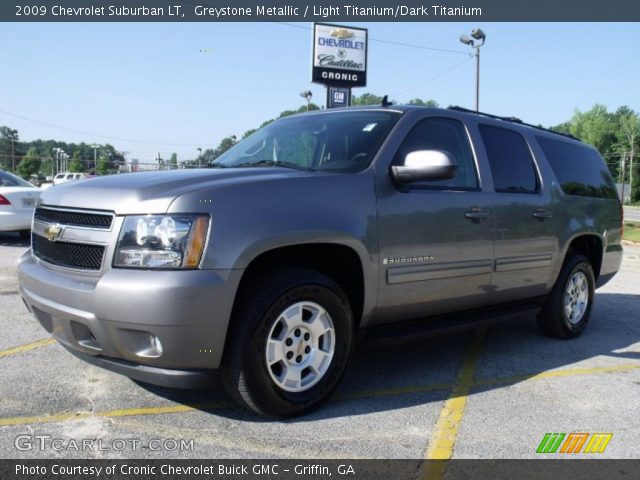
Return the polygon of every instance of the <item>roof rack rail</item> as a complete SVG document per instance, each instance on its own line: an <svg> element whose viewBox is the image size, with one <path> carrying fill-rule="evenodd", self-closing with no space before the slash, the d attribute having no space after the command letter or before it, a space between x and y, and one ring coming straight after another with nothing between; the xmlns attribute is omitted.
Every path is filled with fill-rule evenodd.
<svg viewBox="0 0 640 480"><path fill-rule="evenodd" d="M494 119L510 122L548 132L567 137L576 140L580 141L580 139L571 134L556 131L544 127L523 122L522 120L516 117L506 117L468 109L458 106L451 106L447 109L479 115Z"/></svg>

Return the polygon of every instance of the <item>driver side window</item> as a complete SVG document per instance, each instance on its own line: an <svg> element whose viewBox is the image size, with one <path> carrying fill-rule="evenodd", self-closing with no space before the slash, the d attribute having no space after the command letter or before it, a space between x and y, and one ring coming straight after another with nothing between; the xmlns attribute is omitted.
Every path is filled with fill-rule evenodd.
<svg viewBox="0 0 640 480"><path fill-rule="evenodd" d="M446 118L428 118L417 123L406 137L399 149L394 160L394 165L401 165L406 155L412 152L422 150L438 150L448 152L457 162L457 168L456 175L450 179L421 181L414 183L411 187L460 190L475 190L479 188L478 178L474 159L467 134L463 125L457 120Z"/></svg>

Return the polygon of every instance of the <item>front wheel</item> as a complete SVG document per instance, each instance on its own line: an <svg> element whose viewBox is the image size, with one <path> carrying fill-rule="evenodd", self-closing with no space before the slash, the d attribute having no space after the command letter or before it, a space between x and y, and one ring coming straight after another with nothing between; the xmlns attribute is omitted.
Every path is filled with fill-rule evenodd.
<svg viewBox="0 0 640 480"><path fill-rule="evenodd" d="M221 370L223 382L229 394L240 404L260 414L276 417L289 417L304 414L317 408L328 399L337 386L344 372L352 351L354 338L352 313L346 295L334 281L318 272L302 269L290 269L255 278L241 293L233 317Z"/></svg>
<svg viewBox="0 0 640 480"><path fill-rule="evenodd" d="M595 293L595 281L592 267L588 259L582 255L576 254L570 254L564 264L557 281L546 303L538 317L538 323L542 331L548 336L565 339L575 338L583 332L589 321Z"/></svg>

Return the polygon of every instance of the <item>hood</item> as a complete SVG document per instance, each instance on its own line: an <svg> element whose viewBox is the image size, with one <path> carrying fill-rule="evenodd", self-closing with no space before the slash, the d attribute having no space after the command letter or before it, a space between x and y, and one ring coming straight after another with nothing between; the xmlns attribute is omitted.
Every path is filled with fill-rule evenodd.
<svg viewBox="0 0 640 480"><path fill-rule="evenodd" d="M242 182L264 181L294 176L309 176L308 172L276 167L179 170L131 173L106 176L70 182L50 187L42 193L40 204L64 207L113 211L117 214L165 213L171 204L178 196L198 190L205 189Z"/></svg>

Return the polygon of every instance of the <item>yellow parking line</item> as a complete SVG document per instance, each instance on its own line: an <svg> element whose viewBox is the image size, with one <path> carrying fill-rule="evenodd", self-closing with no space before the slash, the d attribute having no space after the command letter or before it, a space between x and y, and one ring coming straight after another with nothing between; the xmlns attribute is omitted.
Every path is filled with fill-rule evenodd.
<svg viewBox="0 0 640 480"><path fill-rule="evenodd" d="M0 418L0 426L13 426L27 424L50 423L56 423L69 420L78 420L91 417L104 417L111 418L133 416L156 415L162 414L183 413L199 410L210 411L229 407L234 405L232 403L215 403L150 407L145 407L113 410L101 412L65 412L57 414L49 415L26 417L18 417Z"/></svg>
<svg viewBox="0 0 640 480"><path fill-rule="evenodd" d="M464 415L469 392L473 385L473 380L484 342L486 331L484 328L475 333L466 354L454 388L449 399L445 403L441 411L428 445L425 457L427 461L421 478L428 479L438 479L443 478L447 465L445 461L452 457L459 427Z"/></svg>
<svg viewBox="0 0 640 480"><path fill-rule="evenodd" d="M552 378L598 374L601 373L616 373L640 369L640 363L624 364L615 366L605 367L583 368L579 368L556 370L537 374L513 376L498 378L491 378L475 381L473 387L480 387L513 384L525 381L540 380Z"/></svg>
<svg viewBox="0 0 640 480"><path fill-rule="evenodd" d="M49 345L56 342L53 338L48 338L42 340L27 344L16 347L6 350L0 351L0 358L6 357L38 348Z"/></svg>
<svg viewBox="0 0 640 480"><path fill-rule="evenodd" d="M640 363L624 364L609 367L577 368L551 371L538 374L490 378L477 381L472 380L481 348L483 334L479 334L474 339L465 357L456 385L439 383L346 393L337 395L337 399L347 400L365 398L372 398L449 390L454 389L450 399L446 402L436 426L455 427L442 430L456 436L458 427L462 418L469 391L479 387L486 387L513 384L524 381L597 374L631 371L640 369ZM236 406L228 401L215 403L117 409L101 412L63 412L56 414L25 417L14 417L0 418L0 426L10 426L43 423L55 423L92 417L121 417L184 413L200 410L205 411L212 411ZM436 449L437 442L430 442L426 458L440 458L434 455L447 453L447 444L453 452L454 442L445 443L448 437L439 435L441 439L440 448ZM445 423L444 416L448 420L456 419L456 423ZM430 452L435 456L429 456ZM430 451L433 446L434 452Z"/></svg>

